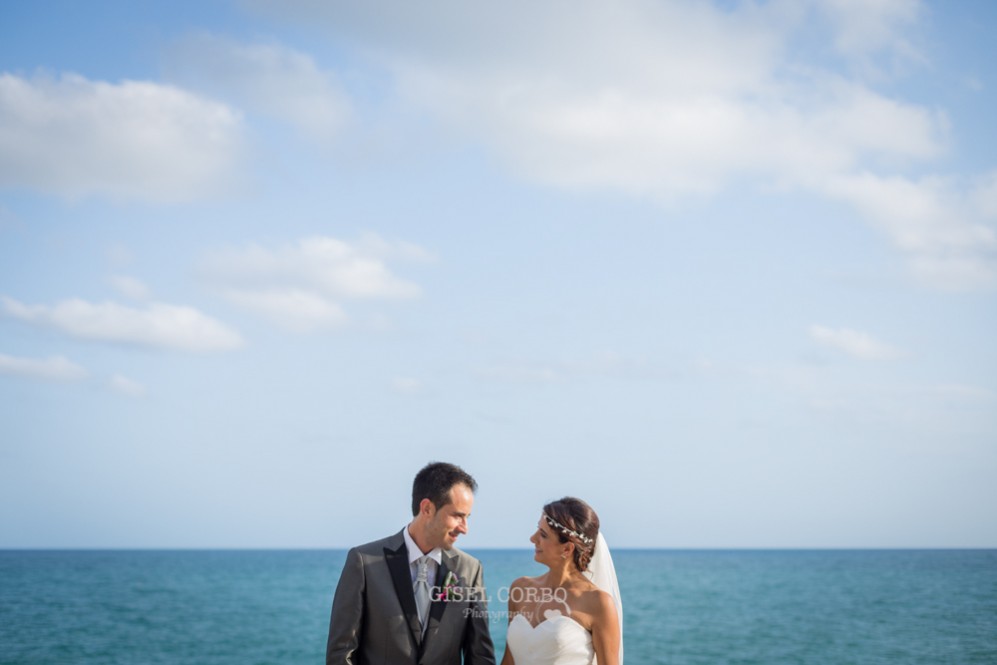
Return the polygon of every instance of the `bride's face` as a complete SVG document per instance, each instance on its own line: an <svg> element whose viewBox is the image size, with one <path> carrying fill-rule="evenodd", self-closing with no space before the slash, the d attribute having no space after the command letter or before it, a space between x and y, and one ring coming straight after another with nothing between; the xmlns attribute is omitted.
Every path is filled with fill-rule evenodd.
<svg viewBox="0 0 997 665"><path fill-rule="evenodd" d="M547 524L545 519L541 516L534 534L530 537L530 541L534 544L535 553L534 557L536 561L549 565L562 563L565 557L563 556L566 550L567 544L561 543L558 536L551 527Z"/></svg>

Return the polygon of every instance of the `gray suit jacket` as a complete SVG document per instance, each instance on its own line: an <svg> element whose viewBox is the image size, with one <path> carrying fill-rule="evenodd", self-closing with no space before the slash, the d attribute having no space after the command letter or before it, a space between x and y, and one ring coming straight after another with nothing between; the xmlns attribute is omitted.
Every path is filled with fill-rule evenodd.
<svg viewBox="0 0 997 665"><path fill-rule="evenodd" d="M458 577L457 589L451 589L450 598L433 600L425 635L418 620L406 545L401 531L393 536L350 549L333 600L326 656L326 665L460 665L462 661L466 665L495 665L494 648L490 637L482 568L478 560L457 549L443 551L436 584L441 589L449 571Z"/></svg>

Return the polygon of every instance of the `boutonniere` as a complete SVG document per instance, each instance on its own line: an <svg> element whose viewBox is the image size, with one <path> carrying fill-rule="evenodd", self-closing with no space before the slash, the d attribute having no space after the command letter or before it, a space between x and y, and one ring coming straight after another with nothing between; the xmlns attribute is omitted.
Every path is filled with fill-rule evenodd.
<svg viewBox="0 0 997 665"><path fill-rule="evenodd" d="M448 571L444 581L442 590L439 595L438 599L447 602L455 599L455 597L461 595L458 591L458 586L460 581L457 575L452 571Z"/></svg>

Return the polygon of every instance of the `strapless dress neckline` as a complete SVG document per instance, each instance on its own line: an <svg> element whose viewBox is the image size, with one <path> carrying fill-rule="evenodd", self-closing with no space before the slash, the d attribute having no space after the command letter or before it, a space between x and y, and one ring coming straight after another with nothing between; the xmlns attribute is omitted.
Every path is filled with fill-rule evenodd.
<svg viewBox="0 0 997 665"><path fill-rule="evenodd" d="M575 620L557 610L547 610L544 614L544 620L533 626L522 613L513 618L508 627L507 642L517 665L590 665L595 662L591 633Z"/></svg>

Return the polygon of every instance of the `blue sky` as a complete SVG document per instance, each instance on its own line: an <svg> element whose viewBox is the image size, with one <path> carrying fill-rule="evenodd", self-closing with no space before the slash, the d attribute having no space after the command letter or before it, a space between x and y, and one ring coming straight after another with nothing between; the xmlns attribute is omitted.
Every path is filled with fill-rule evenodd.
<svg viewBox="0 0 997 665"><path fill-rule="evenodd" d="M643 547L996 547L997 495L997 150L993 129L997 11L991 3L817 0L796 2L360 3L255 0L229 3L5 3L0 16L0 547L342 547L382 536L406 522L411 476L430 459L458 462L478 478L480 489L465 547L525 546L542 503L569 493L587 499L599 512L611 544Z"/></svg>

